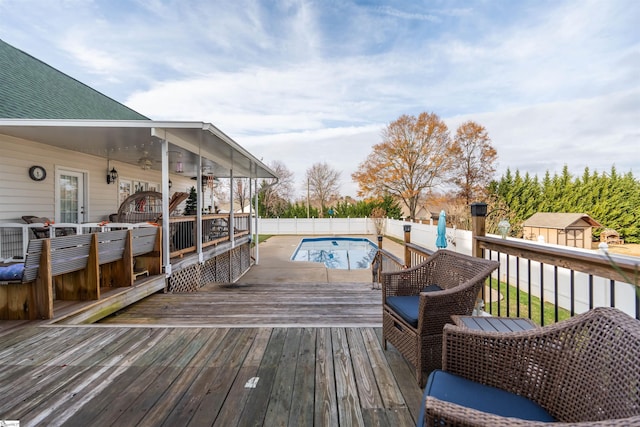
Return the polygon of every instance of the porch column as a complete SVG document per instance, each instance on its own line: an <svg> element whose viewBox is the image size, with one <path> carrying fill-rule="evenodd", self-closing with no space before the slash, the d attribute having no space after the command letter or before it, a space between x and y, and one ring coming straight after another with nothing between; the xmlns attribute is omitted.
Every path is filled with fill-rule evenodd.
<svg viewBox="0 0 640 427"><path fill-rule="evenodd" d="M198 255L198 259L200 263L204 263L204 259L202 249L202 240L203 236L202 229L202 211L204 194L202 182L202 156L200 152L198 156L197 186L197 203L195 231L196 231L196 252Z"/></svg>
<svg viewBox="0 0 640 427"><path fill-rule="evenodd" d="M170 277L172 272L170 260L170 244L169 240L171 237L169 230L170 224L169 199L170 201L169 176L169 168L168 141L162 137L161 142L161 180L162 202L162 219L161 223L162 229L162 264L163 264L166 277Z"/></svg>
<svg viewBox="0 0 640 427"><path fill-rule="evenodd" d="M229 221L229 225L228 229L230 242L231 242L231 247L235 247L234 228L234 182L233 167L230 170L230 198Z"/></svg>
<svg viewBox="0 0 640 427"><path fill-rule="evenodd" d="M258 228L258 212L259 202L258 181L257 176L254 180L253 190L254 188L254 206L251 213L250 212L249 223L250 227L253 238L252 240L254 244L254 251L255 265L259 265L259 247L258 243L259 239ZM252 216L253 215L254 222L252 227L251 222Z"/></svg>

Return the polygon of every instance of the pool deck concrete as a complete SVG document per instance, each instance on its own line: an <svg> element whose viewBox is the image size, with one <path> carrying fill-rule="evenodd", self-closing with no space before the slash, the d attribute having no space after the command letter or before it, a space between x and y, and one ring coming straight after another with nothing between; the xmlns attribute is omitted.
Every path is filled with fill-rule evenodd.
<svg viewBox="0 0 640 427"><path fill-rule="evenodd" d="M363 283L372 281L371 269L349 270L329 269L323 263L296 261L290 259L304 236L290 236L273 236L259 245L257 264L252 267L246 274L239 279L238 283L254 284L259 283L301 283L308 282L319 283L323 282L332 283L347 282L354 283L359 282ZM402 259L404 252L404 246L384 237L382 247ZM377 244L376 235L358 235L349 237L364 237ZM324 236L311 236L315 238Z"/></svg>

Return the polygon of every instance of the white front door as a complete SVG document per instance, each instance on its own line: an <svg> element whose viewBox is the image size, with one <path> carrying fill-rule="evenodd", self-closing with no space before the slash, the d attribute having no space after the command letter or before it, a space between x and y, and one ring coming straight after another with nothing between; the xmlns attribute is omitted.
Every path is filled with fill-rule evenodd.
<svg viewBox="0 0 640 427"><path fill-rule="evenodd" d="M59 172L56 193L57 204L56 217L56 222L67 223L81 223L85 221L85 173L60 169Z"/></svg>

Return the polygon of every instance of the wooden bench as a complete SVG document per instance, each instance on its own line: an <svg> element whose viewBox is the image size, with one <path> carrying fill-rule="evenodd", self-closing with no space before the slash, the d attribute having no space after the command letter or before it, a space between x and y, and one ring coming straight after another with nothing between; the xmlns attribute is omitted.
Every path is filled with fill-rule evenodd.
<svg viewBox="0 0 640 427"><path fill-rule="evenodd" d="M132 230L131 234L132 240L132 255L134 260L133 264L134 270L134 278L146 272L147 275L158 275L162 273L162 258L161 251L162 243L160 227L141 227Z"/></svg>
<svg viewBox="0 0 640 427"><path fill-rule="evenodd" d="M31 240L28 246L22 281L9 282L0 287L0 319L53 319L53 300L99 300L101 287L113 287L132 286L136 277L134 266L143 268L149 274L161 274L161 248L160 229L155 227L130 230L121 230L99 233L58 237L47 239Z"/></svg>
<svg viewBox="0 0 640 427"><path fill-rule="evenodd" d="M49 239L35 239L29 241L27 248L21 280L4 282L0 286L0 319L7 320L34 320L42 318L49 318L53 317L52 290L50 276L48 281L40 275L41 270L40 266L47 270L50 263Z"/></svg>

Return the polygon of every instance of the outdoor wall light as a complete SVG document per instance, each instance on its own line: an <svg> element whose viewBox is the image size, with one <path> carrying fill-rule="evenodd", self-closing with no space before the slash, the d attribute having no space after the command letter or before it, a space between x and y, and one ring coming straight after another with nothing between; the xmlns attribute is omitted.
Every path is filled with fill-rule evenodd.
<svg viewBox="0 0 640 427"><path fill-rule="evenodd" d="M482 202L476 202L471 204L471 215L474 217L485 217L487 214L487 204Z"/></svg>
<svg viewBox="0 0 640 427"><path fill-rule="evenodd" d="M172 182L170 179L168 182L168 188L171 189L172 187Z"/></svg>
<svg viewBox="0 0 640 427"><path fill-rule="evenodd" d="M115 183L118 177L118 172L113 167L109 172L109 163L107 169L108 170L107 177L106 175L106 180L107 184Z"/></svg>
<svg viewBox="0 0 640 427"><path fill-rule="evenodd" d="M510 224L505 218L498 223L497 227L498 231L503 239L506 239L506 237L510 229Z"/></svg>

